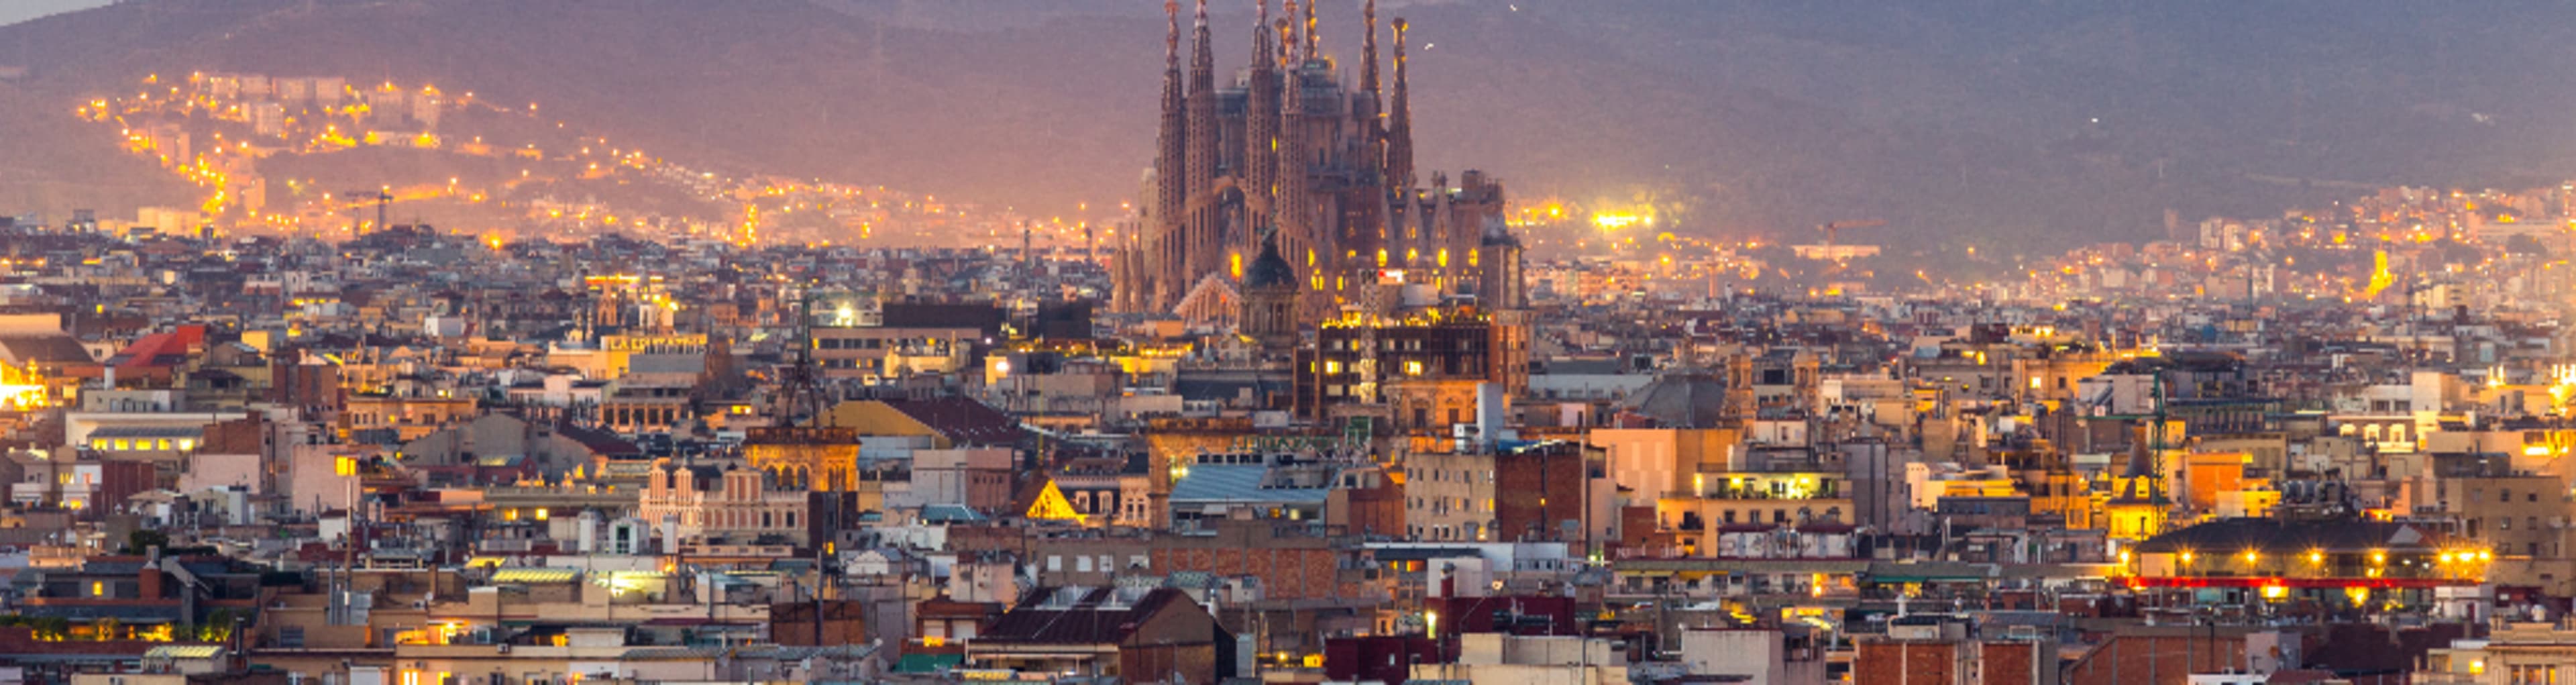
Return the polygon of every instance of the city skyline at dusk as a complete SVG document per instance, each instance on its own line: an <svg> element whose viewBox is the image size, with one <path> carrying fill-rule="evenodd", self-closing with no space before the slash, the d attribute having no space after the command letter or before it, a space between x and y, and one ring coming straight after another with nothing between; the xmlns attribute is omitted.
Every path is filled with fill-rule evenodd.
<svg viewBox="0 0 2576 685"><path fill-rule="evenodd" d="M2534 685L2576 676L2576 352L2576 93L2557 72L2576 57L2576 7L2562 4L1866 2L1828 5L1680 0L1221 0L1037 3L1002 0L49 0L0 6L0 685L1350 684Z"/></svg>

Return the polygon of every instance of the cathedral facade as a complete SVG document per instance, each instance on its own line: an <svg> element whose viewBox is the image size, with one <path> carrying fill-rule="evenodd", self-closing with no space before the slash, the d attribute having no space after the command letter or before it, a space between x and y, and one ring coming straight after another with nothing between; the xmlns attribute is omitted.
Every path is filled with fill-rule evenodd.
<svg viewBox="0 0 2576 685"><path fill-rule="evenodd" d="M1155 160L1140 205L1140 225L1111 257L1114 311L1167 313L1208 278L1239 281L1270 240L1294 273L1298 317L1310 322L1349 304L1366 304L1390 286L1429 285L1444 293L1476 294L1489 307L1518 308L1519 245L1502 222L1505 198L1500 182L1471 169L1453 182L1437 172L1422 186L1414 168L1404 20L1393 21L1392 91L1382 90L1375 1L1367 0L1362 12L1366 29L1357 87L1346 84L1338 62L1321 51L1315 0L1287 0L1286 18L1272 21L1268 0L1262 0L1249 65L1222 87L1217 81L1205 0L1198 0L1189 65L1183 69L1178 3L1166 2L1169 27Z"/></svg>

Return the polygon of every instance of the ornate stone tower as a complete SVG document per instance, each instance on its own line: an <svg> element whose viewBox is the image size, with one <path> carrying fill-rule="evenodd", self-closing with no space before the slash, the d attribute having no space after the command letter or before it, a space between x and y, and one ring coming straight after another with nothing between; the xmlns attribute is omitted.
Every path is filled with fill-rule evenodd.
<svg viewBox="0 0 2576 685"><path fill-rule="evenodd" d="M1167 309L1177 303L1182 294L1180 289L1187 286L1185 232L1187 137L1182 76L1179 59L1179 26L1177 0L1167 0L1167 53L1157 140L1158 154L1155 169L1155 199L1148 222L1149 234L1146 249L1152 256L1144 267L1154 275L1149 285L1152 294L1144 304L1151 309Z"/></svg>
<svg viewBox="0 0 2576 685"><path fill-rule="evenodd" d="M1393 87L1388 116L1388 128L1385 158L1386 180L1395 191L1408 194L1416 181L1409 100L1407 65L1407 21L1399 17L1392 21L1394 50L1393 55Z"/></svg>
<svg viewBox="0 0 2576 685"><path fill-rule="evenodd" d="M1224 253L1223 226L1218 197L1219 145L1221 134L1219 129L1212 43L1206 0L1197 0L1188 91L1185 100L1187 144L1186 149L1187 172L1185 210L1187 254L1184 261L1188 270L1180 287L1185 293L1202 275L1221 268Z"/></svg>
<svg viewBox="0 0 2576 685"><path fill-rule="evenodd" d="M1278 44L1271 31L1270 0L1257 0L1259 20L1253 31L1253 55L1246 82L1245 151L1241 176L1246 199L1246 226L1273 225L1276 189L1279 118L1258 114L1277 111L1281 94L1281 82L1278 68L1282 60Z"/></svg>

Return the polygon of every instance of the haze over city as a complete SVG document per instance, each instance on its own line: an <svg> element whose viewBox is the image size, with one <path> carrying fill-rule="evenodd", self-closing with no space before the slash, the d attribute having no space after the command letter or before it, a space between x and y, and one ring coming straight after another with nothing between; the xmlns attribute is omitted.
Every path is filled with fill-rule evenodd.
<svg viewBox="0 0 2576 685"><path fill-rule="evenodd" d="M2576 84L2576 6L2565 3L1495 0L11 0L0 21L0 685L565 685L569 683L2156 683L2551 683L2574 668L2576 432Z"/></svg>

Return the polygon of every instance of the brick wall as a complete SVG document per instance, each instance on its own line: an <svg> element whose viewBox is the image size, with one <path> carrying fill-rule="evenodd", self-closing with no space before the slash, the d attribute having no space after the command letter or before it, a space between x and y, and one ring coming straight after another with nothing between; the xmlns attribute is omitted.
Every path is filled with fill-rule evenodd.
<svg viewBox="0 0 2576 685"><path fill-rule="evenodd" d="M1495 460L1495 540L1519 541L1535 532L1528 540L1568 540L1563 522L1567 520L1583 521L1586 482L1583 450L1571 444L1564 444L1562 449L1537 448L1518 454L1496 455ZM1573 532L1573 539L1580 539L1580 527Z"/></svg>
<svg viewBox="0 0 2576 685"><path fill-rule="evenodd" d="M1956 685L1964 675L1959 670L1964 658L1965 643L1942 641L1874 641L1860 643L1853 669L1853 683L1899 685Z"/></svg>
<svg viewBox="0 0 2576 685"><path fill-rule="evenodd" d="M2065 669L2065 682L2070 685L2184 685L2191 672L2217 672L2229 668L2244 669L2245 638L2241 635L2223 632L2217 635L2118 635L2093 649Z"/></svg>
<svg viewBox="0 0 2576 685"><path fill-rule="evenodd" d="M1260 578L1266 599L1319 599L1343 596L1345 592L1336 579L1338 553L1328 549L1310 548L1189 546L1185 547L1165 546L1159 542L1152 552L1152 572L1165 575L1177 571L1203 571L1222 577L1248 575Z"/></svg>
<svg viewBox="0 0 2576 685"><path fill-rule="evenodd" d="M1979 654L1981 685L2050 685L2056 682L2056 665L2054 652L2048 654L2048 662L2043 666L2034 662L2040 658L2042 643L2017 641L1992 641L1981 644Z"/></svg>

